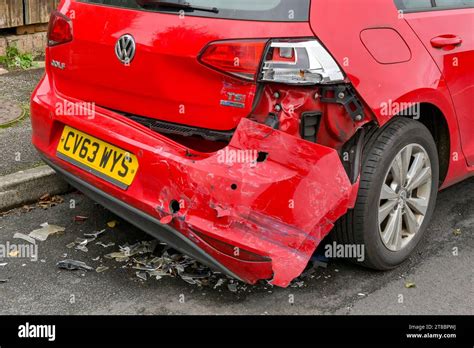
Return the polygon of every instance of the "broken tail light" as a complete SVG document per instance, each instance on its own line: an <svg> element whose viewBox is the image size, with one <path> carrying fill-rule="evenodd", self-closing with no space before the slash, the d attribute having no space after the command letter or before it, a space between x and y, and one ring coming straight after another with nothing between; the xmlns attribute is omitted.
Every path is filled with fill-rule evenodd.
<svg viewBox="0 0 474 348"><path fill-rule="evenodd" d="M237 40L213 42L206 47L199 57L199 61L207 66L224 73L251 81L271 82L295 85L311 85L336 83L345 81L345 75L329 52L315 39L307 39L303 40L273 40L269 42L265 40Z"/></svg>
<svg viewBox="0 0 474 348"><path fill-rule="evenodd" d="M268 47L262 69L262 75L260 81L267 82L272 82L296 85L310 85L342 82L345 78L344 74L334 59L324 47L317 40L311 39L302 41L272 41Z"/></svg>
<svg viewBox="0 0 474 348"><path fill-rule="evenodd" d="M239 40L237 41L222 41L214 42L208 45L201 54L199 58L200 62L211 68L230 75L252 81L256 80L260 65L263 53L265 49L267 40Z"/></svg>
<svg viewBox="0 0 474 348"><path fill-rule="evenodd" d="M51 15L48 31L48 47L55 46L66 43L72 41L73 37L73 32L72 23L71 19L64 15L58 11L54 11Z"/></svg>

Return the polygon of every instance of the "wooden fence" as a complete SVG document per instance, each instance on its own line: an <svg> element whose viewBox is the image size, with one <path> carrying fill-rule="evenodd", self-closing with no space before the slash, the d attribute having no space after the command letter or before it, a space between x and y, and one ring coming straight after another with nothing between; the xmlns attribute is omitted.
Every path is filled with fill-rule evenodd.
<svg viewBox="0 0 474 348"><path fill-rule="evenodd" d="M51 11L58 6L59 0L0 0L0 29L8 28L12 28L35 24L48 23Z"/></svg>

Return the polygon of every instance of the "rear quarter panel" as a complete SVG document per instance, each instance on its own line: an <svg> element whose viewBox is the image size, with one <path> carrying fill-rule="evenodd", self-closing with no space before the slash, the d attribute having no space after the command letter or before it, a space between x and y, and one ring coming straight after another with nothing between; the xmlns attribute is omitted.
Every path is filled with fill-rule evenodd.
<svg viewBox="0 0 474 348"><path fill-rule="evenodd" d="M444 115L450 129L451 153L458 154L456 162L451 159L449 171L443 187L445 187L465 177L468 170L461 146L458 125L451 97L445 81L441 72L424 46L405 20L403 14L397 9L393 0L331 0L313 0L311 11L311 26L315 34L324 44L343 68L359 94L373 112L380 126L388 122L394 115L384 112L384 103L416 103L421 102L430 103L438 107ZM397 31L407 44L411 52L411 58L404 62L389 64L382 64L375 59L362 42L361 33L365 30L374 28L389 28ZM390 43L381 41L378 45L390 45Z"/></svg>

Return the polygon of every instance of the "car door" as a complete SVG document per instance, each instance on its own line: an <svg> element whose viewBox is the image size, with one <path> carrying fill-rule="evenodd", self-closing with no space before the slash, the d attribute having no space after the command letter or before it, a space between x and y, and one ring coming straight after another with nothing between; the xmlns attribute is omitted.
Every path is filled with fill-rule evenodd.
<svg viewBox="0 0 474 348"><path fill-rule="evenodd" d="M474 41L474 0L400 0L396 3L404 13L404 17L423 43L436 62L443 74L448 85L456 111L462 142L463 150L469 165L474 165Z"/></svg>

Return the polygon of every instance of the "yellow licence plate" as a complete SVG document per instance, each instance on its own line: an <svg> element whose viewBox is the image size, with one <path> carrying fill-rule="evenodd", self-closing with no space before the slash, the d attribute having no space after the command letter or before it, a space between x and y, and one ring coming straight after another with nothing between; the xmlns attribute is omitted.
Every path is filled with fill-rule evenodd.
<svg viewBox="0 0 474 348"><path fill-rule="evenodd" d="M127 189L132 183L138 170L139 165L136 156L124 150L70 127L65 125L57 150L57 156L62 159L95 175L123 189Z"/></svg>

